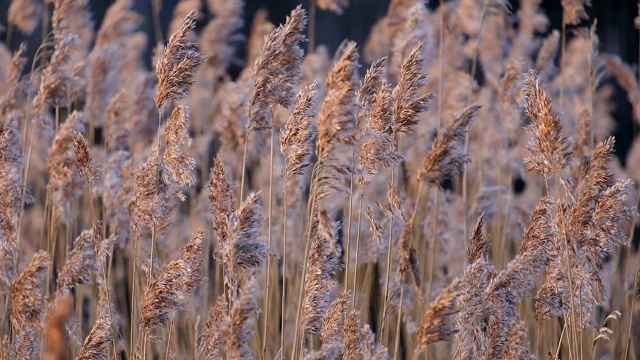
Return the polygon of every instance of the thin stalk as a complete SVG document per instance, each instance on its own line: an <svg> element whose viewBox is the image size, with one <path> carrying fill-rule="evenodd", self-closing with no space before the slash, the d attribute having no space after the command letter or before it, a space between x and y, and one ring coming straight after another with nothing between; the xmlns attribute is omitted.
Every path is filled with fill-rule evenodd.
<svg viewBox="0 0 640 360"><path fill-rule="evenodd" d="M241 203L243 198L244 187L245 181L245 172L247 153L248 141L249 135L249 131L248 129L245 133L244 150L243 155L243 159L241 169L241 177L240 192L239 203Z"/></svg>
<svg viewBox="0 0 640 360"><path fill-rule="evenodd" d="M400 331L402 316L404 297L404 279L401 279L399 284L400 288L400 300L398 314L398 318L396 326L396 334L394 350L394 360L396 360L399 346L399 341ZM419 184L415 201L414 206L413 212L409 221L410 222L404 226L413 226L416 214L418 209L418 205L420 201L422 190L424 182L421 180L419 180Z"/></svg>
<svg viewBox="0 0 640 360"><path fill-rule="evenodd" d="M563 338L567 327L567 323L565 322L563 329L561 333L560 337L554 358L556 359L559 358L559 355Z"/></svg>
<svg viewBox="0 0 640 360"><path fill-rule="evenodd" d="M459 344L456 348L456 352L455 350L453 357L452 358L452 360L455 360L459 353L460 349L460 345Z"/></svg>
<svg viewBox="0 0 640 360"><path fill-rule="evenodd" d="M146 360L147 343L148 333L147 331L143 331L142 336L142 360Z"/></svg>
<svg viewBox="0 0 640 360"><path fill-rule="evenodd" d="M159 14L161 10L160 8L161 6L161 0L160 1L156 0L151 0L151 3L153 15L153 22L154 34L156 42L157 43L159 43L164 42L162 34L160 21Z"/></svg>
<svg viewBox="0 0 640 360"><path fill-rule="evenodd" d="M396 360L398 355L401 332L402 313L403 309L404 295L404 284L401 283L404 281L401 281L400 297L400 301L399 306L398 315L395 334L396 334L395 340L394 351L394 355L393 359Z"/></svg>
<svg viewBox="0 0 640 360"><path fill-rule="evenodd" d="M628 309L631 309L629 319L629 324L627 332L627 339L623 358L624 360L628 359L629 350L631 342L631 336L634 312L633 309L635 305L636 295L635 293L639 283L640 279L640 268L636 270L632 293L631 307Z"/></svg>
<svg viewBox="0 0 640 360"><path fill-rule="evenodd" d="M389 232L387 246L388 244L387 258L386 277L384 294L383 305L383 312L381 328L380 332L381 336L384 336L384 332L386 325L386 320L388 308L388 304L389 288L391 268L392 250L393 219L394 221L393 213L389 212ZM391 183L394 184L395 176L395 171L392 167L391 172Z"/></svg>
<svg viewBox="0 0 640 360"><path fill-rule="evenodd" d="M313 53L315 46L315 38L316 16L316 10L317 6L316 1L318 0L310 0L309 9L309 22L308 31L309 35L308 46L308 53Z"/></svg>
<svg viewBox="0 0 640 360"><path fill-rule="evenodd" d="M569 252L570 250L565 227L565 223L564 212L559 202L561 198L560 189L558 185L556 185L556 191L558 214L558 219L560 224L561 238L565 248L564 256L565 264L569 286L569 298L570 312L569 316L571 328L570 327L568 337L569 345L569 352L570 350L569 359L573 358L572 353L577 354L578 349L576 344L577 340L577 334L575 310L575 306L573 297L574 291L572 279ZM557 182L561 182L560 174L557 171L554 175ZM571 349L573 345L575 348Z"/></svg>
<svg viewBox="0 0 640 360"><path fill-rule="evenodd" d="M155 223L154 223L151 229L151 241L150 256L149 280L150 282L153 278L154 260L154 251L156 236L156 227Z"/></svg>
<svg viewBox="0 0 640 360"><path fill-rule="evenodd" d="M354 180L354 176L352 171L350 177L350 184L349 203L348 207L347 230L346 242L345 261L344 288L345 292L348 287L349 274L350 266L350 256L351 238L352 218L353 200ZM355 166L355 150L352 153L352 161L351 163L352 167Z"/></svg>
<svg viewBox="0 0 640 360"><path fill-rule="evenodd" d="M171 339L172 331L175 319L175 312L174 312L172 317L171 318L170 324L168 330L167 348L165 352L165 360L169 360L169 356L171 344Z"/></svg>
<svg viewBox="0 0 640 360"><path fill-rule="evenodd" d="M274 153L274 128L272 127L270 137L270 156L269 179L269 189L268 212L268 248L272 249L272 214L273 192L273 175ZM262 356L266 355L266 349L267 327L269 316L270 290L271 268L271 256L268 256L267 261L267 266L266 275L267 273L264 311L265 313L264 320L262 344Z"/></svg>
<svg viewBox="0 0 640 360"><path fill-rule="evenodd" d="M356 240L356 248L354 270L354 275L353 292L352 296L354 309L356 305L356 289L358 278L358 261L360 240L361 228L362 220L361 222L362 216L363 205L364 191L364 186L361 186L361 192L359 202L359 208L357 229Z"/></svg>
<svg viewBox="0 0 640 360"><path fill-rule="evenodd" d="M137 230L134 233L133 244L134 242L134 249L132 267L132 286L130 306L131 306L130 327L130 353L133 354L135 347L134 337L135 332L134 330L135 324L137 320L136 303L136 293L137 289L136 285L137 279L136 272L137 274L136 264L138 256L138 248L139 234Z"/></svg>
<svg viewBox="0 0 640 360"><path fill-rule="evenodd" d="M298 341L300 329L300 323L302 308L302 304L304 292L304 284L306 280L307 264L307 256L310 248L311 236L311 232L315 215L316 196L318 175L322 167L322 162L315 164L312 173L312 179L308 211L308 222L305 237L305 249L303 263L303 275L298 298L298 305L295 324L296 328L294 338L293 357L295 358L298 348L299 343ZM305 336L300 336L301 340ZM322 159L322 156L318 157Z"/></svg>
<svg viewBox="0 0 640 360"><path fill-rule="evenodd" d="M287 182L287 173L285 169L284 175L284 190L283 217L284 221L283 230L283 246L282 283L281 313L281 330L280 341L281 345L280 349L283 358L285 358L285 354L284 341L286 332L285 331L285 314L286 292L286 286L287 246L287 229L288 225L287 218L288 205ZM285 168L286 170L286 162L285 164Z"/></svg>
<svg viewBox="0 0 640 360"><path fill-rule="evenodd" d="M439 196L440 192L435 188L434 214L434 221L433 230L429 252L430 257L429 260L429 267L430 269L429 274L429 278L427 288L427 295L426 300L428 304L431 300L433 277L435 257L435 252L437 233L438 224L439 218Z"/></svg>

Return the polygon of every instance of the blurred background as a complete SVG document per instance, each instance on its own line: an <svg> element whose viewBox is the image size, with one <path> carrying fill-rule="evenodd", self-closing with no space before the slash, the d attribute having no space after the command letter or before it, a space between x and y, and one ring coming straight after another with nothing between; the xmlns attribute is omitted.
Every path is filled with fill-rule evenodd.
<svg viewBox="0 0 640 360"><path fill-rule="evenodd" d="M597 34L600 40L600 52L618 55L625 62L637 68L639 53L639 36L633 20L638 14L638 3L633 0L592 0L592 6L587 9L590 20L582 22L584 26L590 26L593 20L597 18ZM325 44L332 54L344 39L353 40L363 47L372 25L386 13L391 0L349 0L349 5L341 15L326 11L316 10L315 25L315 44ZM615 135L617 140L616 150L623 164L628 149L634 137L638 135L639 129L633 125L630 105L625 92L612 79L608 77L604 80L615 87L614 101L615 107L613 115L618 125ZM291 10L300 4L307 10L311 0L245 0L245 16L244 33L248 35L252 18L259 9L267 10L270 21L276 25L284 22ZM7 13L10 0L4 0L0 6L0 24L4 29L0 38L6 43L10 34L10 49L16 49L22 41L27 43L29 55L33 55L41 41L43 33L40 25L31 36L25 38L19 31L7 32ZM150 62L152 48L157 41L154 37L151 0L133 0L134 10L144 16L142 28L148 35L148 44L146 55ZM562 10L560 0L543 0L541 5L550 21L549 30L561 28ZM174 8L180 0L163 0L160 15L161 28L164 40L168 38L167 32ZM91 0L90 4L94 17L95 27L98 28L107 9L115 0ZM197 26L203 27L211 17L207 11L203 0L202 9L203 17ZM517 13L519 1L513 0L509 2L513 13ZM439 0L425 1L430 8L438 7ZM232 77L240 71L241 64L230 69ZM243 58L243 49L239 48L239 58ZM514 14L512 22L518 22ZM367 67L361 67L363 72Z"/></svg>

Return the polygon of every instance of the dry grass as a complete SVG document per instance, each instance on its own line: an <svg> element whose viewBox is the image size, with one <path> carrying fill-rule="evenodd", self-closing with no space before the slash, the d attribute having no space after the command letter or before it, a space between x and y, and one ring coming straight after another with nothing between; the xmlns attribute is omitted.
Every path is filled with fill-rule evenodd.
<svg viewBox="0 0 640 360"><path fill-rule="evenodd" d="M325 47L312 44L316 10L344 11L348 0L313 0L308 41L307 12L300 6L277 28L258 12L247 41L241 36L243 3L236 0L183 1L175 8L168 45L156 49L153 66L142 62L141 17L131 11L131 0L116 0L96 32L85 0L13 0L9 9L9 29L30 35L41 21L52 29L30 65L23 45L13 54L1 43L0 137L0 359L192 359L639 359L640 254L632 241L637 224L640 140L637 134L624 169L615 155L609 84L600 84L606 69L628 94L637 127L640 123L640 92L634 67L611 55L600 55L594 25L586 29L588 1L563 1L562 29L550 30L537 0L522 0L516 15L502 1L446 1L429 10L418 0L392 0L387 15L374 26L366 44L344 42L331 60ZM235 79L228 74L228 66L244 62L245 68ZM212 19L199 31L200 10L209 10ZM235 59L236 48L247 45L247 59ZM155 27L161 2L154 1Z"/></svg>

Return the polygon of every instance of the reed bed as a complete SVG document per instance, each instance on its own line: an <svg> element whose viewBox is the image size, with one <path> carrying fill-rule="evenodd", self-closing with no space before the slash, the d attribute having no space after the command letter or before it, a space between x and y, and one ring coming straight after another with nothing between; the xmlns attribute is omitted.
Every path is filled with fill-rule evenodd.
<svg viewBox="0 0 640 360"><path fill-rule="evenodd" d="M12 0L8 11L8 33L28 35L40 28L46 36L31 59L24 44L14 51L0 43L0 341L1 359L640 359L640 256L637 239L640 171L640 101L637 66L598 51L597 23L587 17L588 0L563 1L562 29L551 29L538 0L521 0L514 14L506 1L460 0L442 1L429 8L420 0L391 0L387 14L376 23L364 45L345 40L334 55L313 39L316 11L343 12L349 0L312 0L310 9L295 7L282 25L271 24L263 11L256 14L249 37L242 36L244 2L240 0L182 0L174 10L168 38L163 41L158 18L163 2L152 0L156 47L150 65L143 61L147 38L131 0L115 0L98 28L86 0ZM624 167L614 151L611 85L623 87L633 108L635 138ZM230 65L245 64L238 76L229 74Z"/></svg>

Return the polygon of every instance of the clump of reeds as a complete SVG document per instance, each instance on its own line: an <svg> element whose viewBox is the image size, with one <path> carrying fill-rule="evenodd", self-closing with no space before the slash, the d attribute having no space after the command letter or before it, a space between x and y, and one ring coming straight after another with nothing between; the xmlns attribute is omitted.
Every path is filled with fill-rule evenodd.
<svg viewBox="0 0 640 360"><path fill-rule="evenodd" d="M161 1L152 1L155 50L151 67L144 62L148 37L131 0L116 0L99 20L86 0L12 0L8 8L7 43L0 46L0 258L0 358L50 359L177 358L232 359L527 359L638 358L638 294L640 278L637 242L638 194L640 142L636 133L626 161L618 161L614 138L613 83L601 83L605 69L627 94L635 123L640 122L638 67L612 54L599 55L595 24L588 17L589 0L562 1L562 28L552 29L538 0L521 0L513 13L504 2L457 1L426 5L417 0L393 0L365 44L345 40L336 50L317 43L318 9L347 15L348 0L312 0L308 11L296 6L280 27L270 23L267 12L256 12L247 37L242 34L244 12L253 11L240 0L186 0L162 11L174 14L169 25L160 23ZM29 46L12 47L20 36L29 36ZM163 48L164 24L172 34ZM44 38L39 46L31 47L40 32Z"/></svg>

